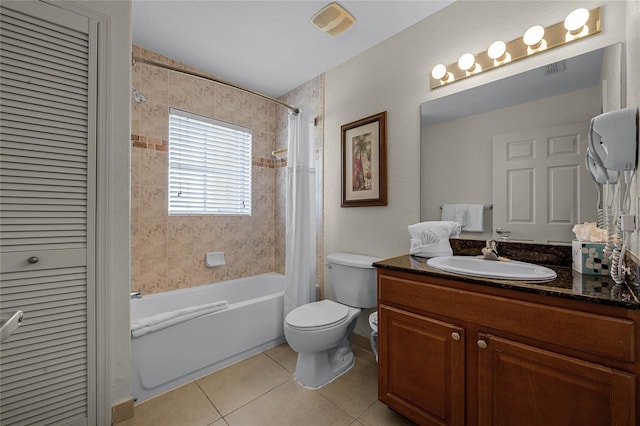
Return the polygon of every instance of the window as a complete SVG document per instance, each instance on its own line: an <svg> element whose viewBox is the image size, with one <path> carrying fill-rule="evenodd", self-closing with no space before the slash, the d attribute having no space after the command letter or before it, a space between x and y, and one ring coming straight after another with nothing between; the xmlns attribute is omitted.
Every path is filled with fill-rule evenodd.
<svg viewBox="0 0 640 426"><path fill-rule="evenodd" d="M202 116L171 108L169 115L169 215L251 215L251 157L252 137L250 129Z"/></svg>

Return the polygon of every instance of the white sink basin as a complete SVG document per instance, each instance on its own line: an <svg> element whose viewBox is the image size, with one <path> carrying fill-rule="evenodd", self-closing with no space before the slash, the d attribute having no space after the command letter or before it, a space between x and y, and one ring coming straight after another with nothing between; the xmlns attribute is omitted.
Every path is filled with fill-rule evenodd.
<svg viewBox="0 0 640 426"><path fill-rule="evenodd" d="M516 261L498 261L486 260L480 257L470 256L442 256L428 259L427 264L436 269L459 274L473 276L491 278L513 280L550 280L556 278L557 274L551 269L541 266L524 262Z"/></svg>

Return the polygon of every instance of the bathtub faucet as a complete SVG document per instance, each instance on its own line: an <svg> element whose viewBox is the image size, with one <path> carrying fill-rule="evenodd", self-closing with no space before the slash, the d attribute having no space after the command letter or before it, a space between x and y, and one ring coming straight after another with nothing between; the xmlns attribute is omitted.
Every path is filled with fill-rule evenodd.
<svg viewBox="0 0 640 426"><path fill-rule="evenodd" d="M133 299L141 299L142 297L140 290L130 291L130 298Z"/></svg>

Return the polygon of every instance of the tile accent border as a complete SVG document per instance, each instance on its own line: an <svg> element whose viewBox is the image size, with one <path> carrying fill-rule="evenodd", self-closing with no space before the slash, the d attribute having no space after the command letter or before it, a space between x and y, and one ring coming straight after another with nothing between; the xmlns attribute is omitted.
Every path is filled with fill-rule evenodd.
<svg viewBox="0 0 640 426"><path fill-rule="evenodd" d="M168 152L168 141L149 137L132 134L131 139L132 147L137 148L160 151ZM273 159L257 157L252 157L252 165L258 167L270 168L271 169L287 167L287 159Z"/></svg>

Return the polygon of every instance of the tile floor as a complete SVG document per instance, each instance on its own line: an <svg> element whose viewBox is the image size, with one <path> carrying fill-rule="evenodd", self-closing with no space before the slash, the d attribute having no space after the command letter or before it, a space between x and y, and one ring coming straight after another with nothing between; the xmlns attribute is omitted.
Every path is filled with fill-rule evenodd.
<svg viewBox="0 0 640 426"><path fill-rule="evenodd" d="M293 380L297 354L285 343L135 406L133 418L117 424L117 426L237 426L300 426L351 425L360 426L389 425L413 425L409 421L377 401L377 367L371 353L355 347L356 361L353 369L325 387L315 391L304 389Z"/></svg>

